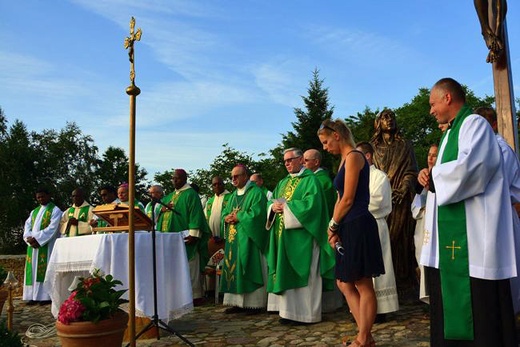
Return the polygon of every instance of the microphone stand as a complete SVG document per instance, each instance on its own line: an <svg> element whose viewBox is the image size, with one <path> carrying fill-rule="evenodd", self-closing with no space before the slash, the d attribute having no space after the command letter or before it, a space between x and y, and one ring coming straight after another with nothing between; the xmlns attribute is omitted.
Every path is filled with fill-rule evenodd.
<svg viewBox="0 0 520 347"><path fill-rule="evenodd" d="M153 271L153 287L154 309L154 313L150 322L136 335L135 340L136 340L147 331L154 327L165 330L178 337L188 345L194 347L194 344L187 339L161 320L158 318L157 285L157 272L156 249L155 207L155 204L159 203L161 205L165 207L171 211L178 214L179 212L174 210L169 206L165 204L157 198L151 197L152 201L152 227L151 231L152 235L152 241ZM160 338L160 334L158 329L157 332L157 340L161 339ZM131 344L129 343L126 347L127 347Z"/></svg>

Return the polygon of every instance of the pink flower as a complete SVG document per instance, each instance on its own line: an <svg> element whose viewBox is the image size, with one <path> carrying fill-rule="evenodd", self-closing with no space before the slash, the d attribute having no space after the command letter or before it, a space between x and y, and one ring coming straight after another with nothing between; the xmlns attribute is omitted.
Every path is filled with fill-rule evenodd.
<svg viewBox="0 0 520 347"><path fill-rule="evenodd" d="M61 323L65 324L69 324L73 322L81 320L81 316L85 310L85 308L80 302L75 299L76 292L72 292L68 299L61 305L60 310L58 315L58 319Z"/></svg>
<svg viewBox="0 0 520 347"><path fill-rule="evenodd" d="M89 321L95 323L113 316L119 310L121 304L128 301L121 298L127 290L116 290L115 287L122 285L121 281L114 279L112 275L103 275L99 269L95 269L90 276L79 279L74 290L67 300L64 301L60 308L57 320L64 324L79 321Z"/></svg>

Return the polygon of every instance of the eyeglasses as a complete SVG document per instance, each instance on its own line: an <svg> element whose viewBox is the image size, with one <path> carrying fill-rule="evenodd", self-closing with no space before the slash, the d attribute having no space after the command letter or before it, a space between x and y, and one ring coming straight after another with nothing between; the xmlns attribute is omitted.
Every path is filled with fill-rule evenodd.
<svg viewBox="0 0 520 347"><path fill-rule="evenodd" d="M302 156L297 156L295 157L284 159L284 163L288 163L295 159L299 158Z"/></svg>
<svg viewBox="0 0 520 347"><path fill-rule="evenodd" d="M220 182L219 182L215 183L212 183L212 186L219 186L224 184Z"/></svg>
<svg viewBox="0 0 520 347"><path fill-rule="evenodd" d="M326 125L323 123L322 123L318 131L320 131L324 129L327 129L331 131L336 132L336 130L331 127Z"/></svg>
<svg viewBox="0 0 520 347"><path fill-rule="evenodd" d="M231 177L234 181L234 179L238 179L240 177L244 175L245 174L239 174L237 175L232 175Z"/></svg>
<svg viewBox="0 0 520 347"><path fill-rule="evenodd" d="M304 161L306 162L318 160L314 158L305 158Z"/></svg>

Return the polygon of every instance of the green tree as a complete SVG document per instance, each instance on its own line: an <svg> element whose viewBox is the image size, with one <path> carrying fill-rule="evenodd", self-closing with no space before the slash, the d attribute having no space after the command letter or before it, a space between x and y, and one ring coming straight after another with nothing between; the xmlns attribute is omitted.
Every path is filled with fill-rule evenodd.
<svg viewBox="0 0 520 347"><path fill-rule="evenodd" d="M372 111L367 105L362 113L358 112L355 116L351 116L346 119L345 118L345 122L350 129L356 142L369 141L372 136L374 132L374 123L376 116L379 112L379 110Z"/></svg>
<svg viewBox="0 0 520 347"><path fill-rule="evenodd" d="M429 89L425 88L420 88L418 94L408 103L394 110L396 114L397 123L401 130L404 138L410 140L414 148L419 169L427 166L427 153L430 146L435 143L439 144L442 133L438 128L438 124L434 117L430 115L429 94ZM467 86L463 86L466 93L466 102L472 109L482 106L492 106L495 97L486 96L482 98L476 96Z"/></svg>
<svg viewBox="0 0 520 347"><path fill-rule="evenodd" d="M0 165L0 198L0 254L15 254L23 252L25 245L22 238L23 232L23 224L29 213L36 203L34 198L38 177L35 166L36 158L35 149L30 139L30 135L23 123L17 120L8 130L7 121L1 108L0 111L0 161L3 165Z"/></svg>
<svg viewBox="0 0 520 347"><path fill-rule="evenodd" d="M32 140L36 149L37 161L36 169L38 173L38 183L48 187L52 190L55 203L63 209L70 204L71 199L70 196L72 191L77 187L81 187L87 194L94 191L96 182L95 177L95 172L99 164L97 152L98 148L94 144L93 138L89 135L84 135L78 125L73 122L67 123L65 127L59 131L53 130L44 130L40 133L32 132Z"/></svg>
<svg viewBox="0 0 520 347"><path fill-rule="evenodd" d="M156 173L154 176L154 181L161 185L164 189L165 195L170 193L174 191L174 188L172 180L174 169L170 169L165 171L161 173Z"/></svg>
<svg viewBox="0 0 520 347"><path fill-rule="evenodd" d="M283 164L283 154L280 156L280 150L292 147L296 147L303 150L312 149L322 150L322 145L317 136L317 131L324 120L332 118L334 107L329 105L328 89L323 86L324 80L319 78L319 70L315 69L307 91L309 95L301 97L305 105L305 110L298 108L294 108L294 113L296 117L296 121L291 123L294 130L282 136L282 145L270 152L277 161L280 174L279 180L286 174ZM323 152L322 166L331 169L333 162L333 158L328 152Z"/></svg>
<svg viewBox="0 0 520 347"><path fill-rule="evenodd" d="M226 143L222 145L223 149L222 153L217 156L208 170L204 169L198 169L189 177L189 181L198 184L200 188L200 193L210 197L213 194L211 188L211 181L214 176L218 176L223 177L226 188L230 191L234 190L230 180L231 170L238 164L244 165L252 172L257 172L257 164L253 159L252 155L236 150L227 143Z"/></svg>
<svg viewBox="0 0 520 347"><path fill-rule="evenodd" d="M128 182L129 172L129 159L122 148L109 146L103 154L95 175L97 182L97 189L104 185L111 185L117 188L122 182ZM146 200L142 197L146 195L146 189L149 183L146 179L147 171L136 163L135 166L135 197L139 200ZM99 204L99 198L96 193L94 201Z"/></svg>

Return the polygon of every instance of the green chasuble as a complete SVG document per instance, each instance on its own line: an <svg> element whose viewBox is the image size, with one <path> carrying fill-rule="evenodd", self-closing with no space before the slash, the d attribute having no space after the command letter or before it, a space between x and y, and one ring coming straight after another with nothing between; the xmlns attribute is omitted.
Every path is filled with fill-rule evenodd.
<svg viewBox="0 0 520 347"><path fill-rule="evenodd" d="M202 235L200 239L195 243L190 245L186 245L187 256L189 260L192 260L197 249L200 255L200 262L201 272L205 269L206 264L209 259L207 245L210 235L209 228L206 221L201 203L200 198L196 191L192 187L182 190L178 190L165 196L161 201L165 204L173 203L173 211L168 210L160 213L156 227L157 231L168 232L178 232L191 229L199 229Z"/></svg>
<svg viewBox="0 0 520 347"><path fill-rule="evenodd" d="M260 187L260 188L266 197L267 197L267 195L269 191L265 186L264 186Z"/></svg>
<svg viewBox="0 0 520 347"><path fill-rule="evenodd" d="M47 267L48 253L48 244L38 247L38 260L36 272L36 282L44 282ZM33 270L32 266L33 252L33 247L29 246L27 248L25 272L25 285L33 285L33 275L32 277ZM50 225L53 209L54 211L55 203L49 202L45 207L44 213L42 217L39 229L42 230L48 227ZM36 209L34 209L31 215L31 230L33 229L35 221L37 217L40 210L43 206L39 205Z"/></svg>
<svg viewBox="0 0 520 347"><path fill-rule="evenodd" d="M326 200L326 204L328 209L329 217L332 218L334 208L337 198L337 192L333 185L333 183L328 171L323 169L320 170L313 173L315 174L322 186L324 195Z"/></svg>
<svg viewBox="0 0 520 347"><path fill-rule="evenodd" d="M329 220L324 196L319 182L312 171L306 169L298 176L293 177L289 175L279 182L273 193L271 204L275 199L284 198L288 207L303 227L292 229L285 229L282 214L275 214L275 220L270 229L267 255L268 269L268 276L267 291L276 294L280 294L289 289L300 288L308 285L313 245L313 241L316 241L320 248L320 271L323 282L323 290L332 290L335 278L334 273L335 262L334 251L327 242L327 229Z"/></svg>
<svg viewBox="0 0 520 347"><path fill-rule="evenodd" d="M268 238L268 233L265 229L267 210L266 212L267 199L262 190L254 184L247 183L245 194L238 196L236 189L230 196L229 202L222 213L222 219L233 211L237 211L238 224L224 224L224 235L226 240L225 249L225 256L222 270L221 283L221 291L227 293L241 294L250 293L263 286L264 282L262 274L261 258L266 249Z"/></svg>
<svg viewBox="0 0 520 347"><path fill-rule="evenodd" d="M73 206L68 209L67 213L69 220L74 217L74 216L76 209L79 209L80 211L77 218L78 222L82 222L87 223L89 222L88 217L91 206L87 204L83 205L85 206L77 207ZM64 233L67 237L70 236L70 231L71 225L68 224L66 228ZM79 233L79 226L80 225L76 226L76 235L74 236L79 236L83 235Z"/></svg>
<svg viewBox="0 0 520 347"><path fill-rule="evenodd" d="M439 265L444 315L444 334L446 339L465 340L473 340L474 338L469 271L469 262L465 207L464 200L456 203L438 207L439 249ZM458 156L458 145L460 128L465 118L469 116L473 111L465 104L455 118L449 130L445 132L441 140L441 145L446 142L445 148L442 155L441 164L456 160ZM457 251L455 257L455 248Z"/></svg>

